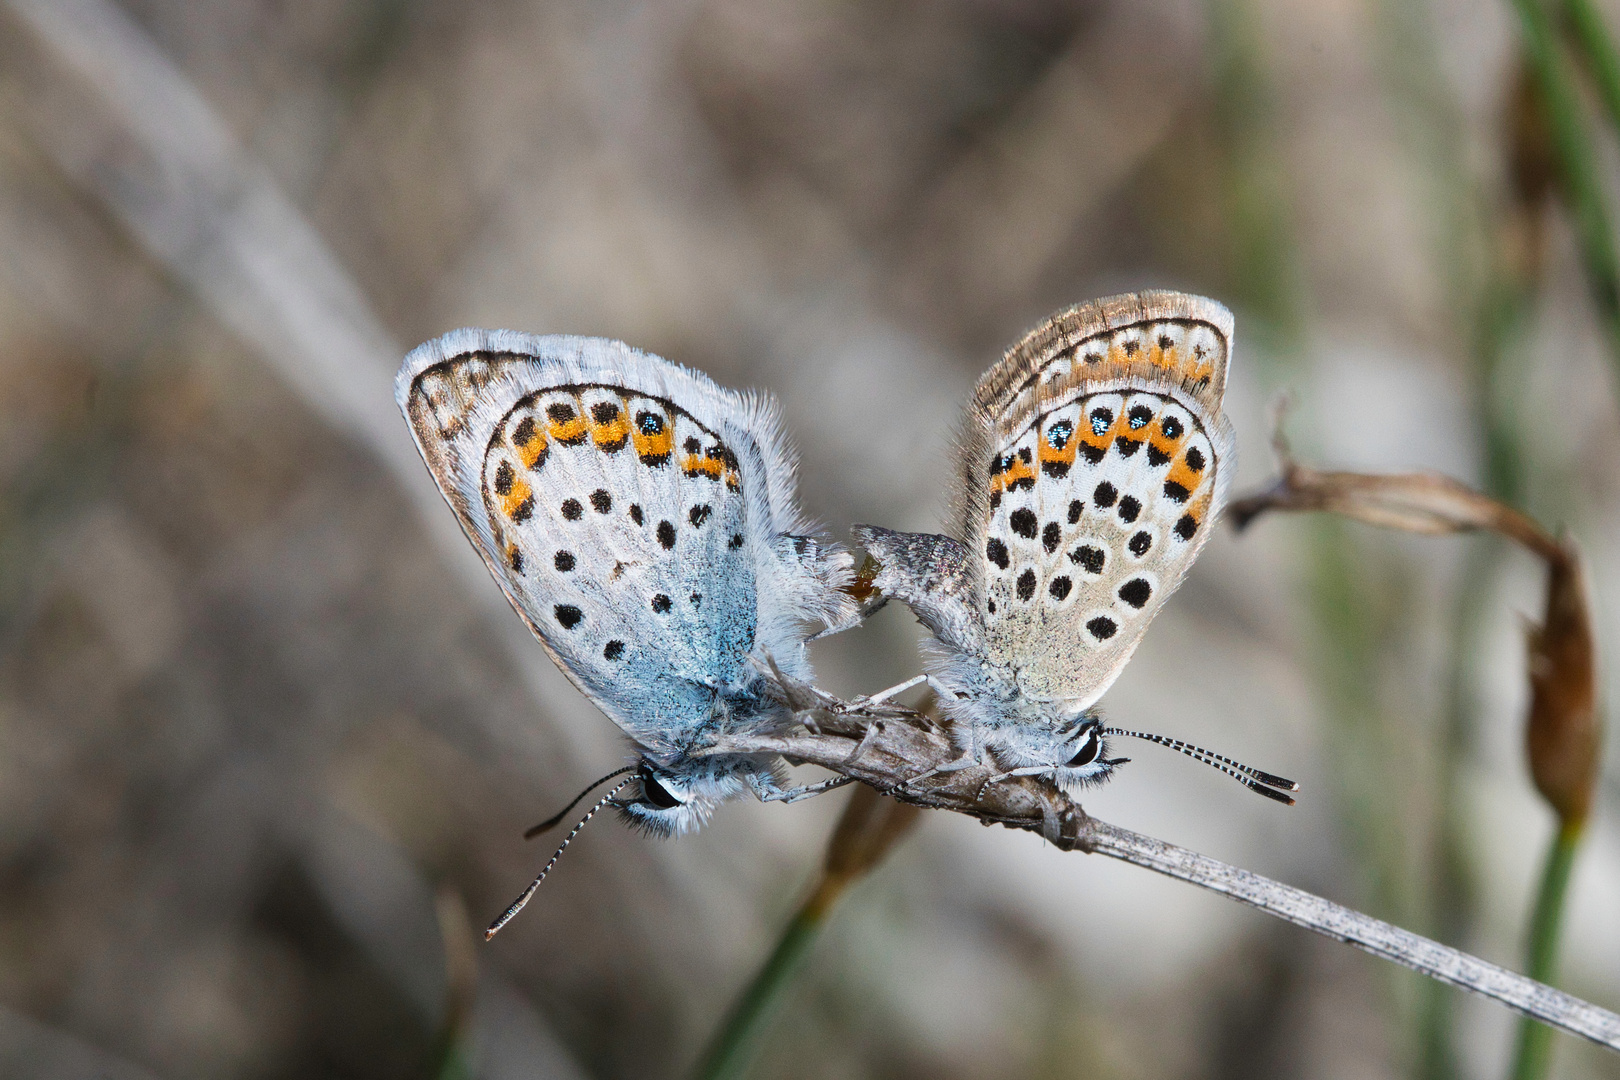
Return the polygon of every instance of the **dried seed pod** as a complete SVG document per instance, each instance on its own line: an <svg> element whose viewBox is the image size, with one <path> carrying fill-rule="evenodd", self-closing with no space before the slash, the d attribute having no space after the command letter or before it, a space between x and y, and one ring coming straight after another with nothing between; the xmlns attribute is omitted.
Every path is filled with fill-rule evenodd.
<svg viewBox="0 0 1620 1080"><path fill-rule="evenodd" d="M1597 774L1600 735L1596 703L1594 643L1582 561L1578 552L1567 539L1562 546L1564 558L1549 561L1546 609L1542 625L1532 630L1528 642L1531 700L1526 735L1526 748L1534 783L1567 826L1581 826L1589 812Z"/></svg>

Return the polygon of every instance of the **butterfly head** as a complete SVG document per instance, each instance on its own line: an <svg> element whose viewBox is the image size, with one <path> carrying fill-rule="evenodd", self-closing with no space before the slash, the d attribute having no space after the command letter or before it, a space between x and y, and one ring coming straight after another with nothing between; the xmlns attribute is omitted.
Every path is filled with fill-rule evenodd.
<svg viewBox="0 0 1620 1080"><path fill-rule="evenodd" d="M711 758L688 759L677 766L662 766L644 756L634 771L640 790L615 804L626 821L650 834L662 837L680 836L701 829L718 805L743 793L747 788L747 767L734 761Z"/></svg>

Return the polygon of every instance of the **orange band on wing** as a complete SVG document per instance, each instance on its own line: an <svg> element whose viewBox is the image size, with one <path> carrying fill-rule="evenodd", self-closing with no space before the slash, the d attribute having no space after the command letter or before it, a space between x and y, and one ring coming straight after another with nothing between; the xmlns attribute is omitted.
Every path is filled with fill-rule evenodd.
<svg viewBox="0 0 1620 1080"><path fill-rule="evenodd" d="M622 449L630 435L630 426L623 409L615 410L613 418L605 423L591 422L591 435L597 447L605 452L612 453Z"/></svg>

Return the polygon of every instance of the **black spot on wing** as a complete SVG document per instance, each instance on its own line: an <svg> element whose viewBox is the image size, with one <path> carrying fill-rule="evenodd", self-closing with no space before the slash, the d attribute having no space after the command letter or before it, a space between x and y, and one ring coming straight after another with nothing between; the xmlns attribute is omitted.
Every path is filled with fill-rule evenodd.
<svg viewBox="0 0 1620 1080"><path fill-rule="evenodd" d="M1145 606L1152 594L1152 588L1148 581L1142 578L1135 578L1128 581L1119 588L1118 593L1119 597L1133 608L1140 609Z"/></svg>
<svg viewBox="0 0 1620 1080"><path fill-rule="evenodd" d="M1037 532L1037 522L1035 514L1029 508L1019 508L1010 515L1009 522L1014 532L1027 539L1034 539Z"/></svg>
<svg viewBox="0 0 1620 1080"><path fill-rule="evenodd" d="M1026 568L1019 576L1016 582L1016 590L1018 598L1024 601L1030 601L1033 597L1036 585L1036 576L1033 569Z"/></svg>
<svg viewBox="0 0 1620 1080"><path fill-rule="evenodd" d="M584 619L583 613L578 607L571 605L555 605L554 610L554 616L557 622L565 629L571 629Z"/></svg>
<svg viewBox="0 0 1620 1080"><path fill-rule="evenodd" d="M1106 553L1100 548L1090 545L1081 545L1069 553L1069 560L1091 574L1099 574L1103 571L1106 561Z"/></svg>
<svg viewBox="0 0 1620 1080"><path fill-rule="evenodd" d="M1009 555L1007 547L1000 539L992 538L987 541L986 548L986 558L1000 569L1005 570L1009 567Z"/></svg>

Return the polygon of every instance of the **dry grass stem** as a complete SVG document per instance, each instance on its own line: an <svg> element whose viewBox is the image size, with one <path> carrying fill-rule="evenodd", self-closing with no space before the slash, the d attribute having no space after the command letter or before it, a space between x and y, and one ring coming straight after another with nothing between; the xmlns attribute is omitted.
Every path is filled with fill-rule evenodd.
<svg viewBox="0 0 1620 1080"><path fill-rule="evenodd" d="M806 726L803 734L735 736L716 741L709 753L776 753L797 764L814 764L869 785L905 804L966 814L983 822L1035 832L1060 849L1107 855L1216 891L1306 928L1498 1002L1552 1026L1620 1051L1620 1015L1590 1004L1561 991L1325 899L1179 847L1096 820L1053 784L1035 776L1014 778L985 786L995 770L982 762L940 773L931 770L958 763L959 755L946 733L930 718L894 705L860 706L842 701L776 672L785 699Z"/></svg>

